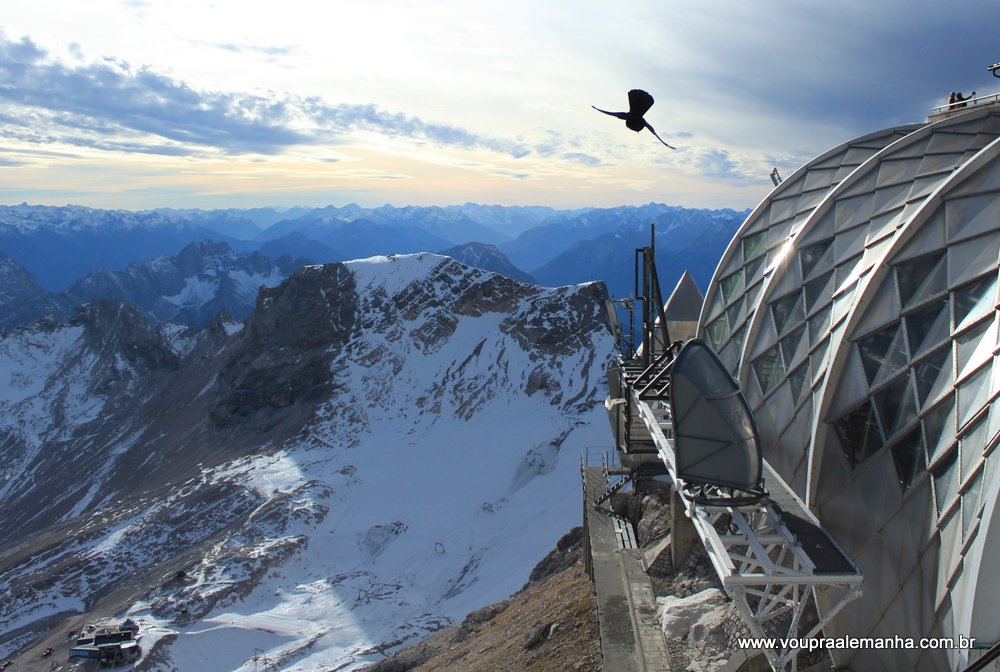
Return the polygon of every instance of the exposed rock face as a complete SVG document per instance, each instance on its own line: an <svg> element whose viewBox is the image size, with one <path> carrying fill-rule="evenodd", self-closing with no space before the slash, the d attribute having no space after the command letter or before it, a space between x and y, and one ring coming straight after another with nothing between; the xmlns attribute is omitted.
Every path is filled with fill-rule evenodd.
<svg viewBox="0 0 1000 672"><path fill-rule="evenodd" d="M530 286L435 255L424 254L301 268L277 287L261 289L253 312L242 325L223 312L206 328L153 327L141 311L117 300L90 301L67 325L37 324L0 337L0 590L0 658L26 647L23 670L48 646L65 647L65 633L97 615L129 612L156 640L143 643L163 662L190 641L181 626L205 620L199 632L215 632L218 611L239 601L249 620L219 626L253 633L283 660L301 661L304 669L357 669L384 650L448 625L461 614L517 591L546 547L578 517L578 448L604 440L602 370L614 350L603 320L603 285L551 289ZM282 613L280 641L275 641L267 612L276 604Z"/></svg>
<svg viewBox="0 0 1000 672"><path fill-rule="evenodd" d="M0 252L0 329L8 329L44 318L61 321L68 317L72 310L70 302L45 292L31 273Z"/></svg>
<svg viewBox="0 0 1000 672"><path fill-rule="evenodd" d="M583 547L583 526L577 526L558 540L555 548L546 555L535 567L530 574L527 586L543 581L551 576L567 569L580 560Z"/></svg>
<svg viewBox="0 0 1000 672"><path fill-rule="evenodd" d="M137 262L120 271L97 270L85 276L71 286L67 292L70 299L84 301L99 298L116 298L128 301L141 307L153 321L173 321L191 325L207 325L217 312L224 309L240 320L252 310L260 286L274 286L307 260L282 257L273 262L258 252L247 254L236 253L225 243L203 241L185 246L175 257L161 255L149 261Z"/></svg>
<svg viewBox="0 0 1000 672"><path fill-rule="evenodd" d="M526 283L534 283L535 281L529 274L517 268L495 245L478 242L471 242L447 249L440 254L449 256L469 266L484 269L515 280Z"/></svg>
<svg viewBox="0 0 1000 672"><path fill-rule="evenodd" d="M216 386L219 394L212 408L213 418L221 425L231 424L234 417L254 415L264 409L280 409L291 405L298 400L315 401L330 391L329 364L334 352L344 347L357 330L357 296L354 277L344 264L300 268L288 281L275 288L261 290L255 310L238 338L238 344L223 364Z"/></svg>

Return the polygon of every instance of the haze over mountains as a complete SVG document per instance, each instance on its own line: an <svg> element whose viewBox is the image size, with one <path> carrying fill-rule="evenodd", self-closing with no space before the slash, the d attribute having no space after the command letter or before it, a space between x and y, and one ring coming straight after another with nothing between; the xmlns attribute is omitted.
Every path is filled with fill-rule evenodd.
<svg viewBox="0 0 1000 672"><path fill-rule="evenodd" d="M686 209L658 204L601 209L559 211L542 207L467 206L362 208L355 205L309 209L107 211L80 207L0 206L0 271L7 280L0 294L0 328L9 328L47 316L59 321L67 319L76 305L93 298L124 298L141 307L150 319L205 325L221 307L240 318L250 312L258 286L273 286L303 263L324 263L382 255L431 251L452 254L466 263L521 280L556 286L602 279L615 297L632 293L631 260L634 247L649 244L649 223L656 223L659 276L670 284L686 269L700 286L705 287L723 250L745 214L727 210Z"/></svg>

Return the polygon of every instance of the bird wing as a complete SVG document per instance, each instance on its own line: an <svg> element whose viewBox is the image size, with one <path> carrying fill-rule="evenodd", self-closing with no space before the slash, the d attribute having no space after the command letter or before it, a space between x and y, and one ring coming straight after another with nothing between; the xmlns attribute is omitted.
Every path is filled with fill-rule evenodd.
<svg viewBox="0 0 1000 672"><path fill-rule="evenodd" d="M669 148L676 150L676 147L672 146L667 143L658 135L654 129L649 123L644 120L645 126L660 142Z"/></svg>
<svg viewBox="0 0 1000 672"><path fill-rule="evenodd" d="M642 116L650 109L654 102L653 97L644 90L634 89L628 92L629 104L630 108L629 113L635 115Z"/></svg>
<svg viewBox="0 0 1000 672"><path fill-rule="evenodd" d="M611 112L592 106L594 109L607 115L613 116L620 119L627 119L629 113L623 112Z"/></svg>

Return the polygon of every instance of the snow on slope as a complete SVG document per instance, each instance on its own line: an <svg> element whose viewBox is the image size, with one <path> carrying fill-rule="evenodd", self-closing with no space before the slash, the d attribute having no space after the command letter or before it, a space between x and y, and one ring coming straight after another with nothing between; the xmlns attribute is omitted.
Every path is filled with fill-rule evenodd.
<svg viewBox="0 0 1000 672"><path fill-rule="evenodd" d="M304 360L326 368L324 394L291 435L262 438L254 450L238 452L173 488L166 498L147 497L84 514L73 538L0 576L0 587L18 598L0 609L0 625L8 627L75 608L62 597L105 594L141 567L156 573L144 598L129 603L128 613L142 624L147 670L254 670L254 655L266 657L273 669L296 671L353 670L380 658L382 652L455 622L472 609L507 597L525 583L532 567L580 516L579 455L585 447L607 445L607 428L603 408L603 369L612 353L611 337L603 326L603 288L594 284L553 290L523 285L436 255L422 254L348 262L346 275L335 266L302 268L279 288L264 291L244 330L225 332L222 350L181 348L180 376L195 378L214 356L261 366L234 378L225 366L205 381L192 380L198 407L208 408L236 398L275 404L264 417L286 417L302 391L241 389L256 384L286 385L273 371L295 370ZM222 414L222 431L195 430L223 450L253 416ZM319 360L286 332L296 318L307 326L340 320L338 328L304 335L301 341L327 352ZM134 460L157 460L159 435L136 442ZM158 417L172 412L159 403Z"/></svg>
<svg viewBox="0 0 1000 672"><path fill-rule="evenodd" d="M215 477L249 483L263 499L286 496L309 483L333 484L329 496L312 501L330 511L321 521L291 526L283 535L308 537L309 543L280 568L272 570L247 599L217 608L203 619L179 629L159 623L160 633L182 635L170 648L172 661L193 672L226 669L237 660L249 671L256 648L271 660L289 658L288 670L355 669L382 656L377 652L445 626L481 605L506 598L524 583L532 566L579 517L579 454L582 446L604 444L607 422L596 403L583 412L568 412L539 389L528 395L533 356L501 333L509 313L459 316L453 332L440 349L393 337L394 332L368 334L363 350L379 354L361 363L345 354L331 364L339 379L349 382L351 392L325 404L300 441L277 454L251 458L220 471ZM433 273L443 260L432 254L348 262L370 317L377 313L379 296L400 297L417 277L432 279L420 287L436 298L450 291L447 275ZM608 339L598 332L590 335L590 346L562 359L555 371L561 389L592 401L601 366L592 366L595 353L608 354ZM441 305L426 304L406 325L417 331L442 318ZM449 380L455 381L428 399L428 382ZM358 414L354 423L341 423L345 405ZM148 614L148 604L134 606L133 619ZM514 312L532 312L532 302L523 302ZM553 323L566 316L549 312L544 319ZM203 564L199 578L211 573Z"/></svg>

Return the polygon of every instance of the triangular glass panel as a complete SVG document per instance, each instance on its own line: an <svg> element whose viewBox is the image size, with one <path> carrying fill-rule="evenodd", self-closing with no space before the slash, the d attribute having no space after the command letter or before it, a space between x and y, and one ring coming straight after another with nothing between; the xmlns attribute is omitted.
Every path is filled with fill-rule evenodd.
<svg viewBox="0 0 1000 672"><path fill-rule="evenodd" d="M809 170L805 178L803 189L806 190L827 189L834 179L836 172L835 166L823 169L815 169Z"/></svg>
<svg viewBox="0 0 1000 672"><path fill-rule="evenodd" d="M950 172L960 163L963 153L959 151L942 154L928 154L924 156L920 163L918 171L918 175L922 176L933 175L938 175L944 172Z"/></svg>
<svg viewBox="0 0 1000 672"><path fill-rule="evenodd" d="M954 380L954 376L951 357L952 350L950 344L913 367L916 383L919 402L922 408L935 400L941 394L951 389Z"/></svg>
<svg viewBox="0 0 1000 672"><path fill-rule="evenodd" d="M731 329L735 327L738 323L745 305L744 299L740 298L727 309L726 312L729 323Z"/></svg>
<svg viewBox="0 0 1000 672"><path fill-rule="evenodd" d="M737 291L742 290L743 280L742 269L734 273L721 279L719 283L724 302L728 304Z"/></svg>
<svg viewBox="0 0 1000 672"><path fill-rule="evenodd" d="M835 387L835 393L831 396L827 390L826 395L830 400L826 408L826 419L837 418L858 405L861 400L868 397L869 390L856 348L850 348L845 362L837 379L830 381L830 385ZM813 372L817 372L817 361L815 357L817 351L811 360ZM819 379L818 375L816 380L811 381L811 386L816 387ZM825 350L828 341L824 341L820 349Z"/></svg>
<svg viewBox="0 0 1000 672"><path fill-rule="evenodd" d="M803 277L807 278L819 273L832 269L832 262L833 258L832 247L833 240L830 239L814 245L802 248L799 252L799 256L801 264Z"/></svg>
<svg viewBox="0 0 1000 672"><path fill-rule="evenodd" d="M804 363L788 374L788 381L795 405L800 401L803 389L805 387L808 374L808 361Z"/></svg>
<svg viewBox="0 0 1000 672"><path fill-rule="evenodd" d="M941 129L936 130L930 139L927 153L932 156L944 154L962 154L974 138L961 131L960 127L956 124L947 128L947 130Z"/></svg>
<svg viewBox="0 0 1000 672"><path fill-rule="evenodd" d="M983 450L985 446L986 436L988 428L987 415L983 414L966 432L960 442L961 474L961 480L965 480L976 470L983 458Z"/></svg>
<svg viewBox="0 0 1000 672"><path fill-rule="evenodd" d="M995 232L1000 218L1000 201L994 192L961 199L951 199L946 203L945 208L949 242L954 242L989 232Z"/></svg>
<svg viewBox="0 0 1000 672"><path fill-rule="evenodd" d="M956 287L996 269L1000 252L1000 235L989 235L965 241L951 245L948 249L948 279L949 287Z"/></svg>
<svg viewBox="0 0 1000 672"><path fill-rule="evenodd" d="M828 304L825 308L815 313L808 321L810 341L811 346L816 344L820 338L829 332L831 325L830 321L831 313L831 306Z"/></svg>
<svg viewBox="0 0 1000 672"><path fill-rule="evenodd" d="M900 485L904 491L910 486L916 475L922 472L926 467L926 460L919 424L890 449Z"/></svg>
<svg viewBox="0 0 1000 672"><path fill-rule="evenodd" d="M778 299L770 304L776 328L779 334L783 334L786 330L786 327L791 327L802 322L805 317L802 298L802 293L799 289L792 293Z"/></svg>
<svg viewBox="0 0 1000 672"><path fill-rule="evenodd" d="M870 247L875 243L886 238L888 236L894 236L897 229L904 220L905 208L895 208L873 217L869 224L866 236L865 246Z"/></svg>
<svg viewBox="0 0 1000 672"><path fill-rule="evenodd" d="M755 332L755 337L750 343L748 350L751 359L755 359L760 356L763 352L776 344L777 340L777 335L775 331L771 314L769 310L764 309L756 319L754 324Z"/></svg>
<svg viewBox="0 0 1000 672"><path fill-rule="evenodd" d="M784 372L778 348L774 347L766 352L760 357L753 362L753 367L762 391L766 395L771 388L782 378Z"/></svg>
<svg viewBox="0 0 1000 672"><path fill-rule="evenodd" d="M948 301L944 300L940 304L936 303L925 309L904 318L906 324L910 351L915 357L945 342L950 337L950 314Z"/></svg>
<svg viewBox="0 0 1000 672"><path fill-rule="evenodd" d="M798 238L798 243L804 247L811 244L833 237L833 224L834 218L831 210L826 210L818 219L814 216L808 220L807 225L803 227Z"/></svg>
<svg viewBox="0 0 1000 672"><path fill-rule="evenodd" d="M735 350L731 341L719 351L718 355L720 360L729 373L735 377L737 375L739 364L739 358L735 351Z"/></svg>
<svg viewBox="0 0 1000 672"><path fill-rule="evenodd" d="M721 291L710 288L709 291L712 297L708 311L708 317L704 319L705 323L709 322L719 316L723 311L725 303L723 295Z"/></svg>
<svg viewBox="0 0 1000 672"><path fill-rule="evenodd" d="M936 497L936 507L939 518L947 510L957 492L958 478L957 460L958 454L956 449L949 454L945 456L932 472Z"/></svg>
<svg viewBox="0 0 1000 672"><path fill-rule="evenodd" d="M766 260L766 257L761 256L747 264L744 269L744 274L745 282L752 284L761 277L763 267Z"/></svg>
<svg viewBox="0 0 1000 672"><path fill-rule="evenodd" d="M910 376L905 373L873 397L883 423L883 428L886 436L892 436L916 419L917 413Z"/></svg>
<svg viewBox="0 0 1000 672"><path fill-rule="evenodd" d="M871 298L860 321L855 328L855 333L860 335L869 333L888 324L897 320L900 313L900 308L898 296L894 282L891 276L881 280L874 292L869 291L868 294Z"/></svg>
<svg viewBox="0 0 1000 672"><path fill-rule="evenodd" d="M841 198L870 193L874 192L877 173L873 168L866 166L864 173L856 173L855 178L851 184L844 187L844 191ZM849 157L856 151L853 149L848 152ZM865 159L862 159L859 164Z"/></svg>
<svg viewBox="0 0 1000 672"><path fill-rule="evenodd" d="M836 230L841 231L865 223L871 218L874 199L870 193L860 196L849 198L842 198L837 200L835 207Z"/></svg>
<svg viewBox="0 0 1000 672"><path fill-rule="evenodd" d="M987 366L972 376L966 381L960 384L958 394L959 426L961 427L971 419L984 405L988 396L991 369Z"/></svg>
<svg viewBox="0 0 1000 672"><path fill-rule="evenodd" d="M836 421L832 424L852 470L881 448L884 442L878 427L871 401L866 399L861 405Z"/></svg>
<svg viewBox="0 0 1000 672"><path fill-rule="evenodd" d="M729 337L730 331L728 321L725 315L721 315L715 320L707 325L706 332L714 348L719 349L725 344Z"/></svg>
<svg viewBox="0 0 1000 672"><path fill-rule="evenodd" d="M795 215L798 193L791 195L782 194L782 198L778 199L773 199L771 203L771 214L769 222L769 228L777 223L790 219Z"/></svg>
<svg viewBox="0 0 1000 672"><path fill-rule="evenodd" d="M776 248L780 249L784 244L788 242L788 237L791 231L792 225L794 220L790 218L776 223L768 230L768 244L769 250L772 254Z"/></svg>
<svg viewBox="0 0 1000 672"><path fill-rule="evenodd" d="M806 313L811 312L818 302L828 302L832 298L834 274L832 270L823 275L804 283Z"/></svg>
<svg viewBox="0 0 1000 672"><path fill-rule="evenodd" d="M986 276L956 289L954 295L956 329L962 329L980 316L994 309L996 296L997 274L994 270Z"/></svg>
<svg viewBox="0 0 1000 672"><path fill-rule="evenodd" d="M827 192L820 190L802 193L797 204L799 214L806 212L811 212L822 200L826 195Z"/></svg>
<svg viewBox="0 0 1000 672"><path fill-rule="evenodd" d="M962 496L963 539L967 539L975 527L978 522L978 516L980 509L980 493L982 489L982 471L979 472Z"/></svg>
<svg viewBox="0 0 1000 672"><path fill-rule="evenodd" d="M939 294L947 289L945 254L944 250L928 255L909 260L896 266L895 270L903 306L908 307L925 301Z"/></svg>
<svg viewBox="0 0 1000 672"><path fill-rule="evenodd" d="M760 231L744 237L741 243L742 245L744 259L748 261L752 260L766 251L767 235L767 231Z"/></svg>
<svg viewBox="0 0 1000 672"><path fill-rule="evenodd" d="M839 233L835 239L834 246L834 258L835 264L840 265L846 260L856 255L858 255L863 251L868 230L867 226L861 225Z"/></svg>
<svg viewBox="0 0 1000 672"><path fill-rule="evenodd" d="M763 210L753 215L748 219L744 230L740 233L744 235L765 229L770 225L771 211L771 201Z"/></svg>
<svg viewBox="0 0 1000 672"><path fill-rule="evenodd" d="M956 344L956 359L958 376L962 377L970 371L980 366L992 356L992 352L996 346L996 337L995 318L988 318L984 322L973 327L955 338Z"/></svg>
<svg viewBox="0 0 1000 672"><path fill-rule="evenodd" d="M870 384L874 384L879 381L885 379L891 373L906 364L907 358L899 321L888 327L857 341L857 343L866 375Z"/></svg>
<svg viewBox="0 0 1000 672"><path fill-rule="evenodd" d="M949 194L953 196L961 196L971 194L976 194L1000 189L1000 163L994 160L990 162L978 170L972 175L963 180L961 184Z"/></svg>
<svg viewBox="0 0 1000 672"><path fill-rule="evenodd" d="M919 199L925 198L942 182L943 176L939 174L916 178L912 183L907 199L910 202Z"/></svg>
<svg viewBox="0 0 1000 672"><path fill-rule="evenodd" d="M805 325L803 324L793 331L780 341L780 345L784 364L786 369L790 368L794 360L795 361L807 352L807 348L803 347L805 331Z"/></svg>
<svg viewBox="0 0 1000 672"><path fill-rule="evenodd" d="M905 183L908 185L915 175L919 164L919 160L913 159L887 159L881 162L878 170L877 187L881 189L887 186L896 185Z"/></svg>
<svg viewBox="0 0 1000 672"><path fill-rule="evenodd" d="M749 319L738 329L732 334L732 342L738 358L742 355L742 353L747 327L749 323Z"/></svg>
<svg viewBox="0 0 1000 672"><path fill-rule="evenodd" d="M913 231L907 242L899 252L894 255L894 259L905 260L921 256L945 248L944 215L943 208L938 207L929 218Z"/></svg>
<svg viewBox="0 0 1000 672"><path fill-rule="evenodd" d="M933 465L953 445L957 432L954 395L951 395L929 412L923 420L930 461Z"/></svg>
<svg viewBox="0 0 1000 672"><path fill-rule="evenodd" d="M873 213L883 213L900 208L904 205L907 196L909 192L910 184L906 183L877 190L875 197Z"/></svg>
<svg viewBox="0 0 1000 672"><path fill-rule="evenodd" d="M746 290L746 300L749 308L748 313L748 320L753 315L760 293L764 287L765 279L759 279Z"/></svg>

